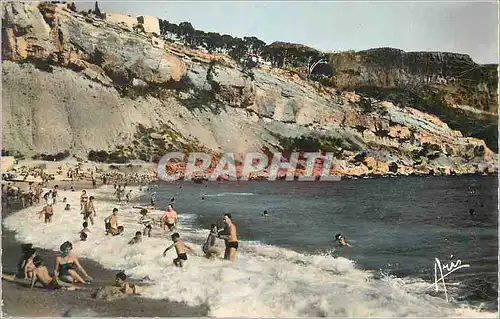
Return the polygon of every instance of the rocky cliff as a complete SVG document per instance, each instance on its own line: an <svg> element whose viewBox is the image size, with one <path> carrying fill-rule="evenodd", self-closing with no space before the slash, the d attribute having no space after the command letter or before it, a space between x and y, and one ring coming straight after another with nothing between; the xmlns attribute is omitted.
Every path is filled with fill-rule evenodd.
<svg viewBox="0 0 500 319"><path fill-rule="evenodd" d="M452 129L459 130L466 136L476 137L485 140L488 146L497 152L498 130L498 65L480 65L476 63L467 55L443 52L410 52L389 48L380 48L357 52L349 52L330 54L329 61L333 71L332 83L335 87L353 90L362 95L390 101L402 106L413 107L425 112L435 115L448 124Z"/></svg>
<svg viewBox="0 0 500 319"><path fill-rule="evenodd" d="M222 152L275 151L332 151L340 161L337 173L350 175L399 173L405 174L497 172L496 154L481 139L466 137L458 130L454 130L436 116L409 105L388 101L348 90L354 87L371 86L385 88L406 81L418 85L411 72L401 77L404 81L383 80L382 68L370 75L371 71L354 63L348 68L346 62L338 62L337 69L357 68L360 73L337 72L336 87L324 86L284 70L262 66L248 70L224 55L204 53L168 42L164 49L154 47L149 36L89 16L85 17L70 11L64 5L23 3L4 3L2 7L3 103L3 149L24 156L33 156L67 151L86 158L91 151L125 160L132 159L149 160L168 151L204 150L216 155ZM470 102L469 108L494 111L492 107L477 106Z"/></svg>

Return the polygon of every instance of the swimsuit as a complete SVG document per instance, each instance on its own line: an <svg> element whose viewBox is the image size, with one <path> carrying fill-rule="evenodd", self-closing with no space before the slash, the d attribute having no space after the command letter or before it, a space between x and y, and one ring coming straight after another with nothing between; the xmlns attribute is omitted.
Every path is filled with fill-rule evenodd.
<svg viewBox="0 0 500 319"><path fill-rule="evenodd" d="M61 287L58 282L56 277L53 277L51 281L46 285L46 288L53 289L60 289Z"/></svg>
<svg viewBox="0 0 500 319"><path fill-rule="evenodd" d="M74 262L67 262L63 264L59 264L60 277L61 276L71 276L68 271L74 269Z"/></svg>
<svg viewBox="0 0 500 319"><path fill-rule="evenodd" d="M93 210L94 209L89 209L88 204L86 205L84 205L83 210L84 219L86 219L90 217L91 217Z"/></svg>
<svg viewBox="0 0 500 319"><path fill-rule="evenodd" d="M176 259L181 260L187 260L187 256L186 253L179 253L178 256L178 258Z"/></svg>
<svg viewBox="0 0 500 319"><path fill-rule="evenodd" d="M228 242L227 245L228 248L235 248L237 251L238 247L238 243L237 241L235 242Z"/></svg>
<svg viewBox="0 0 500 319"><path fill-rule="evenodd" d="M53 214L53 212L51 209L48 213L46 209L45 214L45 220L46 222L50 220Z"/></svg>

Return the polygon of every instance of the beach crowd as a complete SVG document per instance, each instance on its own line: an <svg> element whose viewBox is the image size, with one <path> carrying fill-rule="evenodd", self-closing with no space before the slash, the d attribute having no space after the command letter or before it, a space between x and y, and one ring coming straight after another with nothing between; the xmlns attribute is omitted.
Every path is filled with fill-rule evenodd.
<svg viewBox="0 0 500 319"><path fill-rule="evenodd" d="M54 289L79 289L92 282L92 278L81 264L77 257L72 253L73 245L70 241L66 241L61 244L53 272L49 272L42 257L37 252L32 244L21 244L21 255L16 276L25 280L29 280L33 289L38 282L43 288ZM29 188L27 192L22 192L9 184L2 186L2 205L11 206L13 200L21 199L23 208L29 205L40 205L41 209L38 213L38 218L47 223L52 223L55 205L63 205L65 210L72 210L75 206L79 208L82 219L82 226L79 235L81 241L87 241L92 234L90 227L97 225L96 198L90 194L92 189L85 189L81 190L79 203L69 203L66 197L60 198L60 186L56 184L48 190L44 188L46 181L39 183L29 182ZM150 211L159 209L156 199L156 193L148 186L140 186L139 191L151 191L150 205L136 206L131 207L137 209L138 223L140 227L128 244L133 245L143 241L145 237L152 237L152 230L156 228L160 233L168 232L171 242L162 253L164 257L170 249L175 249L176 257L173 261L175 267L184 267L188 259L188 252L197 255L196 250L185 243L181 240L178 215L174 208L175 198L171 199L161 217L156 219L150 216ZM128 205L132 198L133 190L128 186L148 179L137 174L125 174L114 172L108 172L99 175L92 172L82 172L78 170L72 170L66 174L73 180L83 178L92 181L92 187L96 189L98 182L102 185L113 185L117 204L123 204ZM225 243L224 260L235 261L238 245L237 230L230 214L224 214L223 219L225 226L220 232L216 224L212 224L208 237L201 248L204 258L217 258L221 253L215 245L216 239L222 239ZM105 232L106 236L123 236L125 228L119 221L119 210L116 206L104 220ZM140 294L141 288L136 285L130 284L126 274L122 271L115 275L115 286L119 287L121 292L127 294ZM69 190L75 192L74 188L70 185ZM64 191L68 191L68 187L62 187Z"/></svg>

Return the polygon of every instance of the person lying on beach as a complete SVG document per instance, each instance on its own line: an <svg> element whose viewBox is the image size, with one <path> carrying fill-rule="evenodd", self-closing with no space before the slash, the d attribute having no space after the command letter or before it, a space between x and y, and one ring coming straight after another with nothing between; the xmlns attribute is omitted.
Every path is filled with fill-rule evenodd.
<svg viewBox="0 0 500 319"><path fill-rule="evenodd" d="M60 256L56 257L54 276L64 281L72 283L76 281L84 284L88 284L92 279L81 265L78 260L76 256L71 256L72 246L71 242L67 241L60 246ZM77 273L76 269L80 270L84 274L86 281Z"/></svg>
<svg viewBox="0 0 500 319"><path fill-rule="evenodd" d="M130 285L127 278L126 274L124 272L120 272L116 274L115 281L115 286L120 287L120 291L126 294L131 294L140 295L140 288L136 285Z"/></svg>
<svg viewBox="0 0 500 319"><path fill-rule="evenodd" d="M174 247L175 247L177 255L177 258L174 259L173 262L176 267L183 267L187 260L187 255L185 251L185 249L187 249L194 253L194 251L180 240L180 235L177 233L173 233L171 237L173 244L166 248L163 254L164 258L166 255L167 251Z"/></svg>
<svg viewBox="0 0 500 319"><path fill-rule="evenodd" d="M70 204L66 204L65 209L63 210L68 211L72 210L71 209L71 208Z"/></svg>
<svg viewBox="0 0 500 319"><path fill-rule="evenodd" d="M94 197L92 196L90 196L88 201L84 207L84 214L83 218L86 222L89 218L92 226L93 224L94 226L94 217L96 217L96 213L94 203Z"/></svg>
<svg viewBox="0 0 500 319"><path fill-rule="evenodd" d="M109 216L105 218L106 234L110 234L114 236L120 234L117 217L118 212L118 208L113 208L113 213ZM121 225L120 228L121 226L123 230L123 228Z"/></svg>
<svg viewBox="0 0 500 319"><path fill-rule="evenodd" d="M130 240L128 244L131 245L136 244L142 241L142 232L138 231L134 234L136 235Z"/></svg>
<svg viewBox="0 0 500 319"><path fill-rule="evenodd" d="M46 266L43 265L43 259L39 256L35 256L33 260L34 267L33 274L31 280L31 284L30 289L34 289L33 288L36 282L40 282L45 288L52 289L59 289L63 288L75 290L80 288L71 284L60 281L58 281L57 276L51 277Z"/></svg>
<svg viewBox="0 0 500 319"><path fill-rule="evenodd" d="M167 226L169 230L170 231L171 231L176 227L178 222L178 218L177 214L175 210L173 210L173 206L172 204L168 204L167 209L161 218L161 226L164 230L166 225Z"/></svg>
<svg viewBox="0 0 500 319"><path fill-rule="evenodd" d="M84 208L85 208L88 201L88 196L86 192L86 190L82 190L81 193L80 201L81 207L81 214L84 214Z"/></svg>
<svg viewBox="0 0 500 319"><path fill-rule="evenodd" d="M216 224L212 224L211 227L210 233L202 248L202 250L205 254L205 258L209 258L213 257L219 253L215 246L215 242L218 232L218 228Z"/></svg>

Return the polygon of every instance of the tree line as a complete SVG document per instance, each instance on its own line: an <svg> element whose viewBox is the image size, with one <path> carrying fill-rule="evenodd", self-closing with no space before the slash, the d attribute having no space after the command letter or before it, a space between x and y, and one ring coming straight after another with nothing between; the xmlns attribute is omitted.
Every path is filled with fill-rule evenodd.
<svg viewBox="0 0 500 319"><path fill-rule="evenodd" d="M328 55L309 47L297 44L281 42L274 42L268 45L260 39L254 36L241 38L215 32L205 32L194 28L190 22L182 22L178 24L172 23L167 20L159 19L160 34L165 40L174 42L177 41L195 49L204 49L211 53L217 53L226 54L247 68L253 68L259 63L265 63L274 67L286 69L288 68L297 69L308 78L321 79L329 79L333 74ZM93 10L89 10L83 14L93 14L98 17L102 17L97 1ZM70 2L67 7L72 11L77 12L74 2Z"/></svg>
<svg viewBox="0 0 500 319"><path fill-rule="evenodd" d="M190 22L182 22L177 25L166 20L159 19L160 29L161 36L166 40L171 41L177 41L196 49L204 49L211 53L218 53L227 54L238 62L245 64L248 67L253 67L259 62L266 62L274 67L285 68L301 68L307 76L316 76L330 77L332 74L328 56L317 50L302 45L280 42L275 42L269 45L255 36L241 38L215 32L205 32L194 28Z"/></svg>

